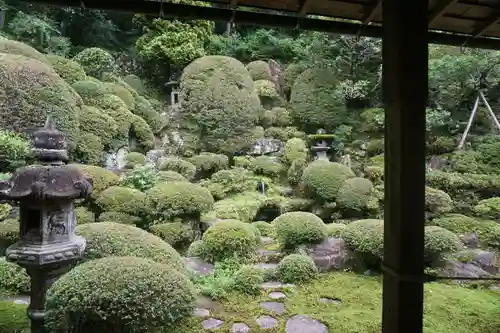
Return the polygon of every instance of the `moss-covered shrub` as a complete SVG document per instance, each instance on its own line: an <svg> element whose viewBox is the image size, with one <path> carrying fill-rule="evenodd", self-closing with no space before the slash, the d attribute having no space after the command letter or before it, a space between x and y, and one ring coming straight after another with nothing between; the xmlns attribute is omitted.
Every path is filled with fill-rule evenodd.
<svg viewBox="0 0 500 333"><path fill-rule="evenodd" d="M154 148L155 141L155 137L153 132L147 123L144 119L131 113L131 124L130 131L134 134L137 141L137 147L134 148L142 152L146 152Z"/></svg>
<svg viewBox="0 0 500 333"><path fill-rule="evenodd" d="M268 237L272 236L274 232L274 228L272 224L264 221L255 221L257 222L253 222L252 225L253 226L258 229L262 236L267 237Z"/></svg>
<svg viewBox="0 0 500 333"><path fill-rule="evenodd" d="M12 208L13 208L11 205L7 204L0 204L0 222L3 221L8 218L11 214Z"/></svg>
<svg viewBox="0 0 500 333"><path fill-rule="evenodd" d="M180 124L189 124L189 131L197 136L203 135L203 140L199 140L199 148L205 151L220 153L231 154L250 146L254 138L252 130L256 125L261 108L259 99L254 90L254 85L250 75L243 64L236 59L224 56L205 56L194 61L184 69L181 78L181 92L183 103L183 107L180 114Z"/></svg>
<svg viewBox="0 0 500 333"><path fill-rule="evenodd" d="M373 139L368 142L366 146L366 153L367 153L369 157L375 156L384 153L385 148L385 144L384 139Z"/></svg>
<svg viewBox="0 0 500 333"><path fill-rule="evenodd" d="M123 186L137 189L141 191L146 191L151 188L157 184L159 180L157 171L151 166L147 165L143 166L138 166L122 177L121 181L121 185Z"/></svg>
<svg viewBox="0 0 500 333"><path fill-rule="evenodd" d="M252 266L248 265L244 265L237 271L235 273L233 277L234 289L239 292L244 294L255 295L260 295L260 286L264 281L264 276L262 271Z"/></svg>
<svg viewBox="0 0 500 333"><path fill-rule="evenodd" d="M326 227L328 237L331 237L340 238L346 226L346 224L340 223L329 223L331 224L327 224Z"/></svg>
<svg viewBox="0 0 500 333"><path fill-rule="evenodd" d="M288 110L282 107L275 107L270 110L266 110L263 114L261 121L262 126L266 128L273 127L285 127L291 125L291 118Z"/></svg>
<svg viewBox="0 0 500 333"><path fill-rule="evenodd" d="M0 60L0 88L3 92L0 101L0 127L3 128L25 133L37 128L43 127L48 115L51 115L54 122L59 130L64 133L68 140L71 150L76 146L79 135L79 116L82 100L71 88L50 66L39 61L18 55L4 54Z"/></svg>
<svg viewBox="0 0 500 333"><path fill-rule="evenodd" d="M105 72L110 72L113 70L114 60L113 56L108 52L102 49L98 48L87 48L77 54L73 58L73 60L80 64L83 68L88 76L92 76L100 79Z"/></svg>
<svg viewBox="0 0 500 333"><path fill-rule="evenodd" d="M267 156L259 156L251 161L251 169L256 175L260 175L268 177L274 179L279 177L283 169L283 165L276 160L275 158Z"/></svg>
<svg viewBox="0 0 500 333"><path fill-rule="evenodd" d="M322 220L314 214L306 212L291 212L280 215L272 223L276 231L277 238L281 246L287 249L292 249L304 244L318 243L324 240L327 234L326 226Z"/></svg>
<svg viewBox="0 0 500 333"><path fill-rule="evenodd" d="M255 254L258 244L254 230L249 224L235 220L225 220L217 222L209 228L203 235L203 247L202 256L207 260L214 262L223 260L228 258L237 257L243 259L248 259Z"/></svg>
<svg viewBox="0 0 500 333"><path fill-rule="evenodd" d="M355 221L345 226L340 238L344 239L346 245L358 258L361 262L372 268L378 268L383 255L384 237L384 227L383 220L369 219Z"/></svg>
<svg viewBox="0 0 500 333"><path fill-rule="evenodd" d="M172 182L168 183L162 183L155 186L147 191L145 205L148 209L148 213L152 219L158 219L171 220L176 217L191 219L199 219L200 215L211 210L214 203L214 199L208 190L196 184L185 182Z"/></svg>
<svg viewBox="0 0 500 333"><path fill-rule="evenodd" d="M4 257L0 257L0 290L10 292L16 294L28 294L31 288L30 279L24 268L22 268L18 265L13 263L7 262Z"/></svg>
<svg viewBox="0 0 500 333"><path fill-rule="evenodd" d="M99 215L98 221L101 222L110 222L129 225L141 225L141 219L140 217L121 212L107 211Z"/></svg>
<svg viewBox="0 0 500 333"><path fill-rule="evenodd" d="M260 60L256 60L258 61L253 61L247 64L246 68L250 74L251 78L255 81L260 80L272 80L272 77L270 67L268 63L264 61Z"/></svg>
<svg viewBox="0 0 500 333"><path fill-rule="evenodd" d="M384 175L384 169L383 167L375 166L366 166L364 170L364 173L367 179L368 178L374 185L382 184Z"/></svg>
<svg viewBox="0 0 500 333"><path fill-rule="evenodd" d="M5 251L9 246L13 244L19 240L19 234L20 230L19 221L15 220L8 219L0 222L0 255L4 255Z"/></svg>
<svg viewBox="0 0 500 333"><path fill-rule="evenodd" d="M133 113L139 116L145 120L148 124L154 133L159 133L167 124L167 118L156 111L153 106L148 100L143 97L137 97L135 100L135 106L133 110L132 109Z"/></svg>
<svg viewBox="0 0 500 333"><path fill-rule="evenodd" d="M210 176L215 173L223 169L227 169L229 164L229 160L227 156L222 154L206 153L202 153L194 156L188 160L196 167L196 174L199 179L212 177Z"/></svg>
<svg viewBox="0 0 500 333"><path fill-rule="evenodd" d="M101 192L108 188L119 184L120 180L119 176L114 173L113 172L97 166L78 164L71 164L71 166L77 168L86 176L92 178L93 182L93 191L91 195L92 198L95 199L101 194Z"/></svg>
<svg viewBox="0 0 500 333"><path fill-rule="evenodd" d="M305 65L301 63L292 63L286 67L282 74L283 84L285 90L289 95L289 93L297 78L307 69Z"/></svg>
<svg viewBox="0 0 500 333"><path fill-rule="evenodd" d="M487 172L487 167L480 161L481 155L479 152L471 150L460 150L454 152L450 155L449 159L451 163L451 169L456 172L463 173L468 173L479 174Z"/></svg>
<svg viewBox="0 0 500 333"><path fill-rule="evenodd" d="M126 155L125 159L126 163L125 167L129 169L133 169L137 166L142 166L146 164L146 156L143 154L136 152L131 152Z"/></svg>
<svg viewBox="0 0 500 333"><path fill-rule="evenodd" d="M124 81L131 87L138 92L139 95L144 95L145 91L145 87L141 79L141 78L136 75L132 74L131 74L124 77L123 78Z"/></svg>
<svg viewBox="0 0 500 333"><path fill-rule="evenodd" d="M497 220L500 218L500 197L494 197L496 198L492 198L481 200L474 208L475 213L483 217L487 218L491 218Z"/></svg>
<svg viewBox="0 0 500 333"><path fill-rule="evenodd" d="M182 175L188 179L193 179L196 173L196 166L190 162L180 158L174 156L171 156L160 159L158 162L158 169L162 171L173 171L177 172Z"/></svg>
<svg viewBox="0 0 500 333"><path fill-rule="evenodd" d="M380 135L384 133L384 121L385 123L384 114L384 108L371 108L363 111L360 116L362 120L360 130L366 133L376 135Z"/></svg>
<svg viewBox="0 0 500 333"><path fill-rule="evenodd" d="M86 74L84 70L80 64L70 59L65 58L61 56L55 55L47 55L46 57L51 63L53 68L57 73L63 79L70 84L72 84L77 81L81 81L86 79Z"/></svg>
<svg viewBox="0 0 500 333"><path fill-rule="evenodd" d="M228 197L222 200L218 201L214 204L214 210L215 216L219 219L236 219L245 222L251 222L256 218L260 208L266 206L268 197L267 196L257 192L244 192L234 196Z"/></svg>
<svg viewBox="0 0 500 333"><path fill-rule="evenodd" d="M99 137L102 144L105 148L110 148L112 144L112 141L118 132L118 126L115 120L104 111L100 109L94 107L88 106L83 106L80 115L80 130L85 133L90 133L95 135Z"/></svg>
<svg viewBox="0 0 500 333"><path fill-rule="evenodd" d="M30 141L24 136L20 134L13 131L7 130L0 130L0 156L2 157L0 161L0 170L4 171L13 171L20 167L24 166L29 158L31 154L31 149L32 145Z"/></svg>
<svg viewBox="0 0 500 333"><path fill-rule="evenodd" d="M125 104L129 110L134 110L135 106L135 99L133 95L128 89L121 85L115 83L111 83L107 82L102 84L104 85L103 86L106 92L106 93L111 94L117 96L124 101Z"/></svg>
<svg viewBox="0 0 500 333"><path fill-rule="evenodd" d="M100 138L96 135L92 133L80 133L76 146L73 152L73 160L78 163L94 165L101 165L104 158L103 152L104 150L104 146Z"/></svg>
<svg viewBox="0 0 500 333"><path fill-rule="evenodd" d="M452 232L443 228L436 226L426 226L425 229L425 240L424 255L425 259L428 263L432 263L437 260L442 259L445 255L459 251L462 247L461 242L458 236Z"/></svg>
<svg viewBox="0 0 500 333"><path fill-rule="evenodd" d="M142 258L130 257L111 257L88 262L78 266L56 281L47 294L46 309L47 307L46 327L52 331L58 331L63 330L81 332L91 330L114 333L126 333L141 332L161 328L171 328L181 319L190 315L194 309L195 290L188 278L171 267Z"/></svg>
<svg viewBox="0 0 500 333"><path fill-rule="evenodd" d="M318 270L314 262L311 257L305 255L295 254L291 254L282 259L277 268L277 276L280 281L287 283L300 283L307 282L315 278L318 274Z"/></svg>
<svg viewBox="0 0 500 333"><path fill-rule="evenodd" d="M169 182L180 182L184 181L189 182L184 176L177 172L173 171L159 171L158 174L158 181Z"/></svg>
<svg viewBox="0 0 500 333"><path fill-rule="evenodd" d="M307 162L304 160L296 159L298 160L293 161L290 166L287 172L287 178L288 182L291 186L295 186L299 185L302 180L302 176L304 171L307 166Z"/></svg>
<svg viewBox="0 0 500 333"><path fill-rule="evenodd" d="M430 187L426 187L425 192L425 205L426 211L436 214L449 213L453 208L453 201L449 195L445 192L441 190L435 189Z"/></svg>
<svg viewBox="0 0 500 333"><path fill-rule="evenodd" d="M87 208L82 206L75 209L76 219L77 224L82 224L93 223L96 221L95 214Z"/></svg>
<svg viewBox="0 0 500 333"><path fill-rule="evenodd" d="M284 142L288 140L289 138L289 134L285 128L277 127L270 127L265 129L264 133L264 137L267 138L279 140Z"/></svg>
<svg viewBox="0 0 500 333"><path fill-rule="evenodd" d="M192 242L188 248L186 252L186 255L189 257L202 257L204 249L203 248L203 244L204 244L202 240L197 240L193 242Z"/></svg>
<svg viewBox="0 0 500 333"><path fill-rule="evenodd" d="M366 212L378 208L378 200L373 197L374 187L371 181L364 178L357 177L353 178L347 179L339 190L336 201L338 209L342 210L343 214L348 217L361 217Z"/></svg>
<svg viewBox="0 0 500 333"><path fill-rule="evenodd" d="M169 223L164 223L152 225L150 229L153 234L161 238L176 249L190 243L193 237L193 232L190 225L180 222L173 222Z"/></svg>
<svg viewBox="0 0 500 333"><path fill-rule="evenodd" d="M73 89L77 92L86 104L92 101L103 97L107 95L107 92L104 85L101 81L97 80L93 81L86 78L83 80L76 81L71 84ZM124 107L126 107L125 103L121 100L120 100Z"/></svg>
<svg viewBox="0 0 500 333"><path fill-rule="evenodd" d="M348 167L343 164L318 160L308 165L304 170L302 176L302 183L309 195L319 201L330 202L335 200L341 187L347 179L355 177L354 172Z"/></svg>
<svg viewBox="0 0 500 333"><path fill-rule="evenodd" d="M281 157L281 162L290 167L294 161L305 162L308 158L309 154L309 150L305 141L299 138L293 138L288 140L285 144L283 153Z"/></svg>
<svg viewBox="0 0 500 333"><path fill-rule="evenodd" d="M118 256L133 256L150 259L160 263L168 264L180 272L185 272L186 269L180 255L167 243L158 237L143 230L132 226L109 222L103 222L80 225L76 228L77 233L85 238L87 242L83 260L87 261L105 257Z"/></svg>
<svg viewBox="0 0 500 333"><path fill-rule="evenodd" d="M46 57L46 56L30 46L21 42L1 37L0 38L0 53L23 56L29 58L34 59L45 64L50 65L50 61Z"/></svg>
<svg viewBox="0 0 500 333"><path fill-rule="evenodd" d="M447 136L439 136L435 137L431 137L426 144L427 152L428 155L440 155L453 152L456 148L457 143L455 139L451 137Z"/></svg>
<svg viewBox="0 0 500 333"><path fill-rule="evenodd" d="M345 119L346 113L346 108L344 99L340 91L336 89L338 77L334 71L322 68L309 69L300 74L293 85L290 100L291 109L290 111L291 115L297 123L300 123L307 132L312 132L319 128L324 128L329 129L335 127L338 123L340 119Z"/></svg>
<svg viewBox="0 0 500 333"><path fill-rule="evenodd" d="M97 206L103 211L108 211L121 212L133 215L139 215L143 209L146 196L144 193L138 190L126 187L113 186L106 189L97 197L96 202Z"/></svg>

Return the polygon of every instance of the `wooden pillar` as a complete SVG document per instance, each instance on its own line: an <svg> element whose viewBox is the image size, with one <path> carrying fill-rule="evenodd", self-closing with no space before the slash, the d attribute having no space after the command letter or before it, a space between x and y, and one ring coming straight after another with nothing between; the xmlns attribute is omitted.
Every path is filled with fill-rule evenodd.
<svg viewBox="0 0 500 333"><path fill-rule="evenodd" d="M424 217L425 185L425 112L428 84L427 1L415 1L383 0L383 96L385 108L385 205L383 299L382 333L421 333L423 329L423 284L421 278L423 274Z"/></svg>

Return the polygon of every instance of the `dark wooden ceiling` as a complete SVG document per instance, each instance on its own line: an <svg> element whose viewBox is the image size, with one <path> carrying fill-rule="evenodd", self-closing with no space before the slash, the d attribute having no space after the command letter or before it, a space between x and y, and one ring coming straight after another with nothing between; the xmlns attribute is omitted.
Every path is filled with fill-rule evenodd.
<svg viewBox="0 0 500 333"><path fill-rule="evenodd" d="M26 0L30 2L47 3L63 6L80 6L88 8L121 10L169 17L199 19L203 18L218 21L230 21L268 26L296 27L300 29L326 31L347 34L355 34L376 37L381 37L382 9L381 0L199 0L208 7L185 5L182 0ZM500 0L430 0L428 18L431 42L446 44L496 48L500 49ZM404 1L420 1L418 0L400 0Z"/></svg>

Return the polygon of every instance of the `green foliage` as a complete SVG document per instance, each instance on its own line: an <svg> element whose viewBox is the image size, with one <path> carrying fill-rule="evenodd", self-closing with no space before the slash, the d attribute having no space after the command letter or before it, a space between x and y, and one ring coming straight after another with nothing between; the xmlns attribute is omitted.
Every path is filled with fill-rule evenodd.
<svg viewBox="0 0 500 333"><path fill-rule="evenodd" d="M80 164L71 164L71 166L76 168L80 170L85 176L92 178L93 182L93 191L91 197L95 200L101 193L101 192L110 187L119 184L120 178L113 172L97 166L88 165Z"/></svg>
<svg viewBox="0 0 500 333"><path fill-rule="evenodd" d="M315 278L318 274L318 270L314 262L311 257L305 255L295 254L291 254L282 259L282 260L279 264L277 270L277 275L280 280L286 283L302 283L307 282Z"/></svg>
<svg viewBox="0 0 500 333"><path fill-rule="evenodd" d="M162 171L173 171L177 172L182 175L188 179L193 179L196 173L196 166L190 162L175 156L169 156L159 160L158 165L158 169Z"/></svg>
<svg viewBox="0 0 500 333"><path fill-rule="evenodd" d="M244 260L251 258L255 253L258 243L254 230L249 224L236 220L225 220L214 223L203 235L202 257L211 262L215 262L234 257L237 257Z"/></svg>
<svg viewBox="0 0 500 333"><path fill-rule="evenodd" d="M76 223L79 224L95 223L95 217L94 213L89 210L85 207L82 206L80 207L75 208L76 219Z"/></svg>
<svg viewBox="0 0 500 333"><path fill-rule="evenodd" d="M102 165L104 146L99 136L92 133L81 133L79 139L78 137L77 145L73 153L73 158L76 162L84 164L98 165Z"/></svg>
<svg viewBox="0 0 500 333"><path fill-rule="evenodd" d="M46 306L47 310L46 323L47 328L53 331L66 330L82 332L91 328L113 333L124 332L138 332L160 328L172 327L181 319L190 315L194 309L195 291L187 277L178 272L172 267L141 258L129 257L111 257L88 262L78 266L56 281L47 294ZM164 297L151 297L151 295L161 295Z"/></svg>
<svg viewBox="0 0 500 333"><path fill-rule="evenodd" d="M436 226L426 226L425 229L425 238L424 257L427 262L432 263L440 259L443 259L445 255L459 251L462 247L462 244L460 240L457 235L450 231L440 227Z"/></svg>
<svg viewBox="0 0 500 333"><path fill-rule="evenodd" d="M187 271L179 254L167 243L158 237L138 228L128 225L110 222L101 222L79 225L76 228L77 234L83 236L87 242L84 254L83 261L90 261L96 259L108 257L119 256L123 257L132 256L143 258L150 259L159 263L167 264L182 273Z"/></svg>
<svg viewBox="0 0 500 333"><path fill-rule="evenodd" d="M497 220L500 216L500 198L498 197L494 197L496 198L492 198L481 200L475 207L474 205L474 210L477 214L486 218L489 218Z"/></svg>
<svg viewBox="0 0 500 333"><path fill-rule="evenodd" d="M351 250L362 263L372 268L378 268L380 264L383 255L384 235L384 231L383 220L368 219L364 220L358 220L346 225L340 237L345 241L346 246Z"/></svg>
<svg viewBox="0 0 500 333"><path fill-rule="evenodd" d="M154 134L150 127L144 119L136 115L130 113L131 117L131 125L130 130L135 136L137 140L137 147L135 148L142 152L146 152L154 148L155 140Z"/></svg>
<svg viewBox="0 0 500 333"><path fill-rule="evenodd" d="M61 56L49 54L46 58L51 62L53 68L57 73L63 79L70 84L72 84L77 81L82 81L86 79L86 74L83 68L76 62L70 59L65 58Z"/></svg>
<svg viewBox="0 0 500 333"><path fill-rule="evenodd" d="M251 161L251 165L250 167L253 172L257 175L268 177L272 179L278 178L282 171L283 167L275 158L267 156L259 156Z"/></svg>
<svg viewBox="0 0 500 333"><path fill-rule="evenodd" d="M268 81L272 80L271 71L268 63L264 61L260 60L256 60L258 61L253 61L249 63L248 63L246 67L249 72L251 76L253 81L262 80L268 80Z"/></svg>
<svg viewBox="0 0 500 333"><path fill-rule="evenodd" d="M308 69L299 76L293 86L290 100L291 110L291 116L300 124L302 128L312 132L320 128L332 129L341 123L346 121L346 109L343 97L336 89L338 80L335 72L330 69L318 68L313 69Z"/></svg>
<svg viewBox="0 0 500 333"><path fill-rule="evenodd" d="M13 171L26 163L26 159L30 156L31 143L24 137L12 131L6 130L0 130L0 171L6 172L7 171Z"/></svg>
<svg viewBox="0 0 500 333"><path fill-rule="evenodd" d="M157 112L151 102L143 97L139 97L135 99L135 106L133 110L132 109L133 113L142 118L147 122L151 129L154 133L158 133L167 126L167 122L166 118Z"/></svg>
<svg viewBox="0 0 500 333"><path fill-rule="evenodd" d="M18 265L14 263L7 262L4 258L0 258L0 290L9 292L15 294L28 294L31 288L30 279L24 268L22 268Z"/></svg>
<svg viewBox="0 0 500 333"><path fill-rule="evenodd" d="M169 223L164 223L152 225L150 229L153 234L161 238L169 244L175 248L179 248L187 244L189 244L193 237L193 231L189 225L181 222L173 222Z"/></svg>
<svg viewBox="0 0 500 333"><path fill-rule="evenodd" d="M449 195L445 192L441 190L435 189L430 187L426 187L425 192L425 207L426 211L436 214L449 213L453 208L453 201Z"/></svg>
<svg viewBox="0 0 500 333"><path fill-rule="evenodd" d="M121 185L124 186L137 189L141 191L146 191L155 186L160 179L161 175L155 171L155 169L149 166L141 166L135 168L129 173L123 177L121 181Z"/></svg>
<svg viewBox="0 0 500 333"><path fill-rule="evenodd" d="M342 210L344 216L362 217L362 215L368 211L378 208L378 201L373 197L374 191L374 186L370 180L363 178L356 177L354 178L347 179L339 190L336 202L338 208Z"/></svg>
<svg viewBox="0 0 500 333"><path fill-rule="evenodd" d="M145 205L148 210L148 215L153 219L158 219L171 220L176 217L182 217L199 219L201 214L208 212L212 207L214 203L214 199L208 190L199 185L181 181L179 182L161 183L146 191L146 198Z"/></svg>
<svg viewBox="0 0 500 333"><path fill-rule="evenodd" d="M157 177L158 177L158 181L169 182L180 182L184 181L188 182L188 181L184 176L177 172L173 171L159 171Z"/></svg>
<svg viewBox="0 0 500 333"><path fill-rule="evenodd" d="M327 234L326 226L322 220L314 214L307 212L290 212L281 215L275 219L272 223L276 231L277 238L281 246L286 249L294 249L301 245L304 245L318 243L324 240Z"/></svg>
<svg viewBox="0 0 500 333"><path fill-rule="evenodd" d="M328 237L331 237L340 238L346 226L346 224L338 223L331 223L326 225L327 233Z"/></svg>
<svg viewBox="0 0 500 333"><path fill-rule="evenodd" d="M308 165L304 170L302 177L302 183L305 187L311 197L318 201L329 202L335 201L338 195L339 190L347 179L355 177L354 172L349 168L343 164L319 160Z"/></svg>
<svg viewBox="0 0 500 333"><path fill-rule="evenodd" d="M73 60L80 64L85 71L87 75L98 78L101 78L105 72L110 72L113 70L114 60L113 56L105 50L98 48L92 47L94 48L88 48L75 55L73 58Z"/></svg>
<svg viewBox="0 0 500 333"><path fill-rule="evenodd" d="M281 160L285 165L290 167L295 161L299 161L296 163L305 162L309 155L309 150L307 146L305 141L299 138L293 138L288 140L285 144L283 153L281 157Z"/></svg>
<svg viewBox="0 0 500 333"><path fill-rule="evenodd" d="M12 209L13 207L10 205L6 203L2 204L0 204L0 222L5 220L6 219L11 215ZM0 180L2 180L1 177Z"/></svg>
<svg viewBox="0 0 500 333"><path fill-rule="evenodd" d="M263 221L257 221L252 223L252 226L258 229L261 235L265 237L269 237L273 235L274 233L274 226L271 224L267 222Z"/></svg>
<svg viewBox="0 0 500 333"><path fill-rule="evenodd" d="M234 289L239 292L243 294L256 295L260 295L260 285L264 282L263 275L262 271L252 266L244 265L235 273L234 277Z"/></svg>
<svg viewBox="0 0 500 333"><path fill-rule="evenodd" d="M134 169L137 166L142 166L146 164L146 156L143 154L136 152L130 152L125 156L126 163L125 167L130 169Z"/></svg>
<svg viewBox="0 0 500 333"><path fill-rule="evenodd" d="M227 156L222 154L206 153L202 153L194 156L188 160L196 167L197 178L202 179L206 178L210 178L213 174L221 170L228 168L229 164L229 160Z"/></svg>
<svg viewBox="0 0 500 333"><path fill-rule="evenodd" d="M103 212L109 211L126 213L132 215L139 215L143 209L146 196L144 193L136 189L117 186L113 186L102 191L96 200L96 204Z"/></svg>
<svg viewBox="0 0 500 333"><path fill-rule="evenodd" d="M6 54L22 56L33 59L37 60L45 64L50 65L50 63L44 55L32 47L24 43L6 38L0 37L0 52Z"/></svg>
<svg viewBox="0 0 500 333"><path fill-rule="evenodd" d="M0 222L0 255L3 255L8 247L18 241L19 239L20 228L18 220L12 220L8 219Z"/></svg>
<svg viewBox="0 0 500 333"><path fill-rule="evenodd" d="M110 116L103 110L94 107L88 106L83 106L81 111L79 120L80 124L80 129L82 133L86 133L93 134L99 138L103 146L107 148L111 148L114 139L118 133L118 126L115 120Z"/></svg>
<svg viewBox="0 0 500 333"><path fill-rule="evenodd" d="M129 225L133 225L132 226L141 224L141 218L136 216L131 215L126 213L120 212L111 211L107 211L99 215L98 221L101 222L109 222Z"/></svg>
<svg viewBox="0 0 500 333"><path fill-rule="evenodd" d="M27 310L27 306L22 304L16 304L10 300L2 300L0 303L0 333L30 333L29 329L30 325L29 319L26 315Z"/></svg>

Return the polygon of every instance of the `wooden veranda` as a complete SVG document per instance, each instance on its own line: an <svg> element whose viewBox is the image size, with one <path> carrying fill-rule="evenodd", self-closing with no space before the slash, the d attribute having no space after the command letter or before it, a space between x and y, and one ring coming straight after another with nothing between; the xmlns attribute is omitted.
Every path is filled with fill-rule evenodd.
<svg viewBox="0 0 500 333"><path fill-rule="evenodd" d="M177 3L183 1L105 0L31 0L30 2L67 6L135 12L170 18L203 19L218 21L253 24L271 27L283 27L376 37L383 38L383 96L386 117L385 130L385 230L382 331L386 333L419 333L423 331L424 237L425 165L425 113L428 89L428 44L432 43L485 48L500 49L500 0L434 0L428 1L408 0L199 0L206 6L196 6ZM247 11L257 7L259 11Z"/></svg>

